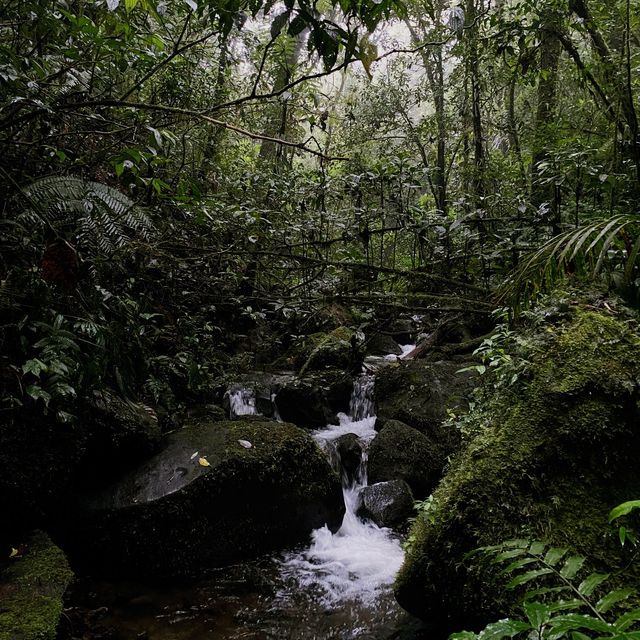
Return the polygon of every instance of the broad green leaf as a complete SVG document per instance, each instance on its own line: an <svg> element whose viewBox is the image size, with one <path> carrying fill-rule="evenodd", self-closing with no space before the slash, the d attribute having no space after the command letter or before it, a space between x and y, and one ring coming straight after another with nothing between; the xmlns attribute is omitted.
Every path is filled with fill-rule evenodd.
<svg viewBox="0 0 640 640"><path fill-rule="evenodd" d="M130 11L135 8L138 3L138 0L125 0L125 7L127 11Z"/></svg>
<svg viewBox="0 0 640 640"><path fill-rule="evenodd" d="M461 631L463 632L458 632L450 635L448 640L477 640L478 634L468 631Z"/></svg>
<svg viewBox="0 0 640 640"><path fill-rule="evenodd" d="M640 607L631 611L627 612L622 615L615 621L614 626L619 630L625 630L635 622L640 621Z"/></svg>
<svg viewBox="0 0 640 640"><path fill-rule="evenodd" d="M545 552L546 545L545 543L537 541L535 541L530 545L529 552L530 553L534 555L540 555Z"/></svg>
<svg viewBox="0 0 640 640"><path fill-rule="evenodd" d="M552 629L554 634L567 632L580 629L585 629L599 632L608 633L613 629L610 625L594 617L582 614L573 613L555 617L551 620L549 624Z"/></svg>
<svg viewBox="0 0 640 640"><path fill-rule="evenodd" d="M593 573L589 575L586 579L581 582L578 588L579 593L585 596L590 596L597 587L609 578L610 574Z"/></svg>
<svg viewBox="0 0 640 640"><path fill-rule="evenodd" d="M601 613L605 613L611 609L616 604L626 599L636 592L633 588L624 588L622 589L616 590L609 593L599 600L596 606L597 611Z"/></svg>
<svg viewBox="0 0 640 640"><path fill-rule="evenodd" d="M546 604L538 602L528 602L523 604L523 610L533 629L538 630L549 621L552 612Z"/></svg>
<svg viewBox="0 0 640 640"><path fill-rule="evenodd" d="M518 634L529 630L530 626L524 622L516 620L504 619L488 625L477 637L481 640L500 640L506 637L511 638Z"/></svg>
<svg viewBox="0 0 640 640"><path fill-rule="evenodd" d="M515 570L528 565L539 561L535 558L530 557L526 557L515 561L511 563L501 571L498 575L501 576L512 572Z"/></svg>
<svg viewBox="0 0 640 640"><path fill-rule="evenodd" d="M544 562L549 565L552 566L556 565L563 556L567 553L567 549L558 547L551 547L547 552L544 558Z"/></svg>
<svg viewBox="0 0 640 640"><path fill-rule="evenodd" d="M580 570L585 562L585 558L580 556L570 556L566 560L564 565L560 571L560 575L565 578L569 580L573 579Z"/></svg>
<svg viewBox="0 0 640 640"><path fill-rule="evenodd" d="M523 549L511 549L511 550L501 552L501 553L497 554L493 562L497 563L517 557L524 555L527 551Z"/></svg>
<svg viewBox="0 0 640 640"><path fill-rule="evenodd" d="M39 378L41 373L44 372L46 373L48 369L47 365L35 357L34 359L28 360L22 367L23 373L30 373L34 375Z"/></svg>
<svg viewBox="0 0 640 640"><path fill-rule="evenodd" d="M620 517L628 514L632 511L640 508L640 500L631 500L623 503L614 508L609 514L609 523L616 519Z"/></svg>
<svg viewBox="0 0 640 640"><path fill-rule="evenodd" d="M518 576L511 580L506 586L506 588L510 589L527 583L542 576L547 574L552 573L552 569L544 568L542 569L532 570Z"/></svg>

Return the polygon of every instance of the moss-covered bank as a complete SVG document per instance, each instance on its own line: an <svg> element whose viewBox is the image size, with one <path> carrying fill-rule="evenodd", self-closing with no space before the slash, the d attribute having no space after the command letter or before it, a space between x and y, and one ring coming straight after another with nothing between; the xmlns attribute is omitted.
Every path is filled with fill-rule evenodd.
<svg viewBox="0 0 640 640"><path fill-rule="evenodd" d="M41 532L35 532L24 547L24 555L10 560L9 564L0 575L0 640L55 640L56 630L63 611L63 595L73 576L63 552L51 542L47 535Z"/></svg>
<svg viewBox="0 0 640 640"><path fill-rule="evenodd" d="M513 538L529 537L572 548L589 558L596 568L614 569L624 565L623 553L607 522L608 511L618 503L640 496L640 440L638 390L640 371L640 340L627 324L612 317L589 311L577 311L573 320L562 327L546 326L546 346L533 358L529 378L509 389L504 387L488 406L473 414L469 423L474 436L458 456L434 495L432 508L416 522L412 532L413 543L396 582L396 596L401 605L445 633L483 624L497 616L510 613L519 595L503 589L504 580L495 576L501 567L480 562L480 557L464 558L474 548ZM637 564L624 579L640 583Z"/></svg>

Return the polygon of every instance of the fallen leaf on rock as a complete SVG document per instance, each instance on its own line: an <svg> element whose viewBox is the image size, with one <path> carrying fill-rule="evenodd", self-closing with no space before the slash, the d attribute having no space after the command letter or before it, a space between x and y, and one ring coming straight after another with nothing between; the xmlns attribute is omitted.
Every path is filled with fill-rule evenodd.
<svg viewBox="0 0 640 640"><path fill-rule="evenodd" d="M252 443L246 440L238 440L238 442L242 447L247 448L252 448Z"/></svg>
<svg viewBox="0 0 640 640"><path fill-rule="evenodd" d="M204 467L209 467L211 466L207 459L203 457L200 457L198 461L199 464Z"/></svg>
<svg viewBox="0 0 640 640"><path fill-rule="evenodd" d="M197 456L199 452L197 451L192 454L190 459L192 460Z"/></svg>

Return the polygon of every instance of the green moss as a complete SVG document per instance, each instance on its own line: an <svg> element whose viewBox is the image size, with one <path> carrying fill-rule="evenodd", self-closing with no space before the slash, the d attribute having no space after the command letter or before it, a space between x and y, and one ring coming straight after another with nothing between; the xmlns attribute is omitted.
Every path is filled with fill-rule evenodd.
<svg viewBox="0 0 640 640"><path fill-rule="evenodd" d="M518 601L519 594L504 589L495 565L486 566L475 557L465 558L475 548L514 538L528 537L571 548L590 558L595 568L609 570L623 567L627 561L606 520L608 511L619 502L640 496L640 472L636 466L640 451L637 402L640 358L640 342L625 324L613 318L589 311L577 313L571 325L547 328L552 337L532 361L530 378L490 399L468 431L475 435L454 461L448 474L434 494L432 509L417 522L412 533L413 544L397 580L396 592L402 606L448 632L459 630L463 624L480 625L495 616L508 614ZM640 574L636 566L625 579L640 584Z"/></svg>
<svg viewBox="0 0 640 640"><path fill-rule="evenodd" d="M302 376L306 371L315 371L330 367L341 368L349 371L362 356L361 350L362 346L358 340L355 332L351 328L340 326L328 333L316 333L305 337L295 347L294 361Z"/></svg>
<svg viewBox="0 0 640 640"><path fill-rule="evenodd" d="M54 640L58 623L63 610L63 602L62 597L73 576L63 552L51 542L47 535L41 532L36 532L29 541L24 556L12 560L0 577L0 640Z"/></svg>

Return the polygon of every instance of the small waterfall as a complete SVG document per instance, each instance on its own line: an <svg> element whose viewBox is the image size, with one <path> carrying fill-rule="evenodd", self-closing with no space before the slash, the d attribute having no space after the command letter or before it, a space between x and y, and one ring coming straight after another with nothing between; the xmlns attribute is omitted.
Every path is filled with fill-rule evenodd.
<svg viewBox="0 0 640 640"><path fill-rule="evenodd" d="M379 527L372 522L357 516L361 489L367 485L367 447L375 435L374 426L375 422L373 397L374 377L363 375L355 380L350 405L350 416L339 414L339 425L331 425L314 433L315 439L326 449L336 451L336 440L345 434L355 434L362 447L360 464L354 476L342 472L343 490L346 512L340 529L334 534L326 526L312 532L312 545L301 552L289 553L282 562L282 575L287 578L293 578L300 587L320 592L320 600L327 608L344 601L358 602L367 606L374 606L382 595L390 596L390 587L403 560L403 552L399 541L389 529Z"/></svg>
<svg viewBox="0 0 640 640"><path fill-rule="evenodd" d="M350 401L349 411L350 419L354 422L360 421L366 418L371 417L374 413L374 404L373 395L375 379L372 375L362 374L355 379L352 395Z"/></svg>
<svg viewBox="0 0 640 640"><path fill-rule="evenodd" d="M225 394L225 398L228 399L230 419L240 416L255 415L259 414L256 408L256 397L255 390L238 385L233 385Z"/></svg>

